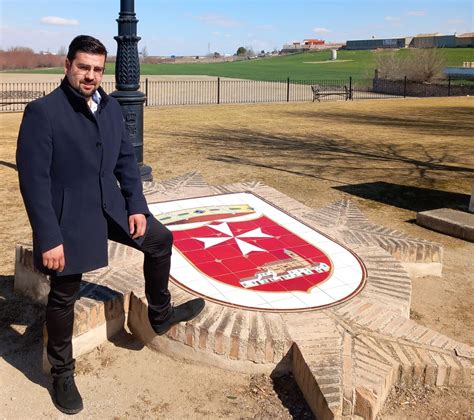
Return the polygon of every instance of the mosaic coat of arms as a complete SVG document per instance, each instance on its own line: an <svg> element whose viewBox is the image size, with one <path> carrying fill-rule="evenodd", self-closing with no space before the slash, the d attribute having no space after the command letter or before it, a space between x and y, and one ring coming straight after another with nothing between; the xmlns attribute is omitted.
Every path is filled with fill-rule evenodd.
<svg viewBox="0 0 474 420"><path fill-rule="evenodd" d="M266 201L251 193L234 193L151 204L150 209L154 215L174 233L174 254L172 259L171 278L180 286L213 301L229 305L264 311L295 311L308 310L336 304L349 298L361 290L365 281L365 269L358 257L349 250Z"/></svg>

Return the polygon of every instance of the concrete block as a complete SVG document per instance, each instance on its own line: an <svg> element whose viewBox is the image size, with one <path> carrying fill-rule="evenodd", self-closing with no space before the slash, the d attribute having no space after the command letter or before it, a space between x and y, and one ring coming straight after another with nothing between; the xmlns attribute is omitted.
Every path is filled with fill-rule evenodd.
<svg viewBox="0 0 474 420"><path fill-rule="evenodd" d="M436 262L428 263L419 263L400 263L405 270L410 276L412 278L416 278L429 276L442 277L442 267L443 267L442 263Z"/></svg>
<svg viewBox="0 0 474 420"><path fill-rule="evenodd" d="M304 356L296 344L292 347L292 371L298 385L314 415L319 419L326 420L337 418L342 414L342 395L339 396L339 403L335 406L331 404L330 406L323 393L311 368L306 362ZM336 371L333 377L337 380L339 373Z"/></svg>
<svg viewBox="0 0 474 420"><path fill-rule="evenodd" d="M370 390L364 387L356 387L355 391L356 397L355 409L354 414L358 415L365 419L374 420L380 408L379 405L380 405L375 394Z"/></svg>
<svg viewBox="0 0 474 420"><path fill-rule="evenodd" d="M474 214L471 214L453 209L443 208L441 209L431 210L417 213L416 221L418 225L455 237L468 241L474 242Z"/></svg>

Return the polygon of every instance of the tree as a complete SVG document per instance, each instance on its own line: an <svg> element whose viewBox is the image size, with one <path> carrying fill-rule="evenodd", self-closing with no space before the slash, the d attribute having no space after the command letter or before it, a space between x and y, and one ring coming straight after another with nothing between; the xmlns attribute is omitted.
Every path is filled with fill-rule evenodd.
<svg viewBox="0 0 474 420"><path fill-rule="evenodd" d="M65 46L62 46L58 49L57 54L58 56L62 56L63 57L67 55L67 50Z"/></svg>
<svg viewBox="0 0 474 420"><path fill-rule="evenodd" d="M147 59L149 55L146 46L143 46L140 51L139 53L140 59L141 57L142 62L146 62L146 58Z"/></svg>
<svg viewBox="0 0 474 420"><path fill-rule="evenodd" d="M246 56L249 57L256 56L255 52L254 51L252 46L246 46Z"/></svg>
<svg viewBox="0 0 474 420"><path fill-rule="evenodd" d="M442 77L444 68L446 67L446 63L445 58L437 48L429 48L427 49L415 50L416 54L414 55L409 70L413 71L410 77L411 80L417 80L430 82L431 80Z"/></svg>
<svg viewBox="0 0 474 420"><path fill-rule="evenodd" d="M13 46L9 48L8 51L14 53L23 53L34 54L34 50L28 47L17 46Z"/></svg>
<svg viewBox="0 0 474 420"><path fill-rule="evenodd" d="M429 48L427 49L415 49L409 50L405 55L398 52L393 52L382 54L377 58L377 65L379 77L394 80L403 80L406 75L408 80L423 82L429 82L442 76L443 69L446 65L444 57L437 48Z"/></svg>
<svg viewBox="0 0 474 420"><path fill-rule="evenodd" d="M241 56L246 55L247 51L248 50L244 47L242 46L237 49L236 55Z"/></svg>

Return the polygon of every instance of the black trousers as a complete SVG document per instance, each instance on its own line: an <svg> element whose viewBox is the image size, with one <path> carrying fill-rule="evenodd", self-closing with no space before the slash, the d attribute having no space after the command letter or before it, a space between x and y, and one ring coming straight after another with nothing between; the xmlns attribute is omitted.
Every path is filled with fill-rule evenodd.
<svg viewBox="0 0 474 420"><path fill-rule="evenodd" d="M149 216L147 220L147 227L143 243L140 247L112 219L108 218L108 237L112 240L136 248L144 253L144 259L143 270L145 282L145 291L149 307L149 315L153 322L157 324L167 319L171 314L170 294L168 288L173 236L171 232L153 217ZM75 274L61 277L51 276L51 286L46 309L46 324L48 335L47 352L49 361L52 365L51 372L53 377L68 376L74 372L75 362L72 349L72 338L74 318L74 305L79 293L82 274Z"/></svg>

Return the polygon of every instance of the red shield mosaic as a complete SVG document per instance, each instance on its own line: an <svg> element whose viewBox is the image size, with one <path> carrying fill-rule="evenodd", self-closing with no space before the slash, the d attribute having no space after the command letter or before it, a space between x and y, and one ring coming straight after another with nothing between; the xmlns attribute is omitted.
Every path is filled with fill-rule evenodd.
<svg viewBox="0 0 474 420"><path fill-rule="evenodd" d="M298 311L326 307L346 300L360 291L365 282L365 269L357 256L339 244L254 194L248 193L234 193L151 204L150 209L156 217L172 231L174 239L174 253L172 258L171 277L175 283L204 297L224 304L265 311Z"/></svg>

